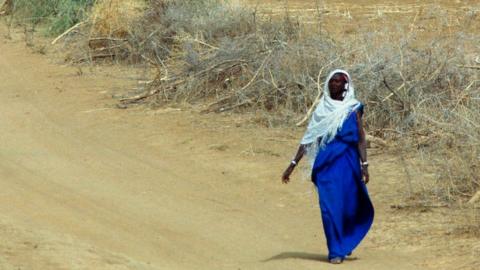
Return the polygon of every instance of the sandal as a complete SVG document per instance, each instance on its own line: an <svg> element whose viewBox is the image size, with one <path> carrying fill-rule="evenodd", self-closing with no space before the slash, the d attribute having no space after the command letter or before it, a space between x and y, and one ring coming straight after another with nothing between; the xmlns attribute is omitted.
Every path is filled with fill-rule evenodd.
<svg viewBox="0 0 480 270"><path fill-rule="evenodd" d="M330 263L335 264L341 264L343 262L343 258L339 257L335 257L331 259L329 259L329 261Z"/></svg>

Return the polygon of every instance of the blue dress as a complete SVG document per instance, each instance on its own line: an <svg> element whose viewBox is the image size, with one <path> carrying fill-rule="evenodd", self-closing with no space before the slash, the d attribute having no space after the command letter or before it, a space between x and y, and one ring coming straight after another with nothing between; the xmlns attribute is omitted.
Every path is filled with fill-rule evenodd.
<svg viewBox="0 0 480 270"><path fill-rule="evenodd" d="M333 140L318 152L312 170L312 180L316 186L319 196L321 214L329 252L329 259L337 257L344 258L355 249L368 232L373 222L374 210L365 185L362 179L358 148L359 134L356 111L353 111L347 118ZM356 110L363 113L363 105Z"/></svg>

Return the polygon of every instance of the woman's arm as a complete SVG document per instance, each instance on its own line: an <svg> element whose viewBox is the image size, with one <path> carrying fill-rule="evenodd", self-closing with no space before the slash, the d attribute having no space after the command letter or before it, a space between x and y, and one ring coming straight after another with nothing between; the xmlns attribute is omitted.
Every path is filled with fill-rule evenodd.
<svg viewBox="0 0 480 270"><path fill-rule="evenodd" d="M305 153L308 146L309 145L305 145L301 144L300 145L294 158L291 162L287 168L284 172L282 176L282 182L285 183L285 184L289 182L290 178L289 178L291 174L296 166L300 161Z"/></svg>
<svg viewBox="0 0 480 270"><path fill-rule="evenodd" d="M363 127L363 123L362 114L359 112L357 112L357 121L359 133L359 137L358 150L360 157L360 161L362 164L362 173L364 182L367 183L369 182L369 174L368 169L367 154L366 147L367 149L366 136L365 131Z"/></svg>

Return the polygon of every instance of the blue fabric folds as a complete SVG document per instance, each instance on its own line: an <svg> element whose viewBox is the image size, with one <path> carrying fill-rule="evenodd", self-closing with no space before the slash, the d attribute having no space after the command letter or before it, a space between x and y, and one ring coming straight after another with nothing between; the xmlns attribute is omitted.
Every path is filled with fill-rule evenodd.
<svg viewBox="0 0 480 270"><path fill-rule="evenodd" d="M336 137L322 149L317 154L312 171L312 180L316 185L319 197L323 225L329 251L329 258L339 257L343 258L354 250L368 232L373 222L374 210L365 185L362 180L361 170L358 149L359 133L356 112L352 112L345 121L342 127L337 133ZM357 110L363 111L363 105Z"/></svg>

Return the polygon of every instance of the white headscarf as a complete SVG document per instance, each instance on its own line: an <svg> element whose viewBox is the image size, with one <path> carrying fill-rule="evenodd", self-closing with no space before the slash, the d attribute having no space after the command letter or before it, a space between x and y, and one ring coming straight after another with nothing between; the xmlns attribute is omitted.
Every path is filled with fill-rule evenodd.
<svg viewBox="0 0 480 270"><path fill-rule="evenodd" d="M318 147L321 148L334 139L338 131L342 126L348 115L360 105L360 102L355 98L354 87L349 74L345 70L337 69L330 73L325 82L323 91L323 95L312 116L304 136L301 141L301 144L310 145L309 149L307 149L310 155L316 155L316 151L318 150L316 141L321 137ZM341 101L335 100L330 97L330 93L328 85L330 80L336 73L341 73L347 75L347 84L348 84L344 99Z"/></svg>

